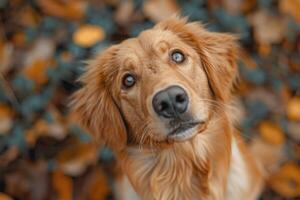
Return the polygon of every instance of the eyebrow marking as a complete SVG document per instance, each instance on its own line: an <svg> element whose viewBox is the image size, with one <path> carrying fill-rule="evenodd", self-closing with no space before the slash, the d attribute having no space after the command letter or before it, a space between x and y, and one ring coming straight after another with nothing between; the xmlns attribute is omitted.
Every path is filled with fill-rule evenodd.
<svg viewBox="0 0 300 200"><path fill-rule="evenodd" d="M168 42L164 41L160 41L159 43L158 41L157 48L160 53L165 53L170 46Z"/></svg>

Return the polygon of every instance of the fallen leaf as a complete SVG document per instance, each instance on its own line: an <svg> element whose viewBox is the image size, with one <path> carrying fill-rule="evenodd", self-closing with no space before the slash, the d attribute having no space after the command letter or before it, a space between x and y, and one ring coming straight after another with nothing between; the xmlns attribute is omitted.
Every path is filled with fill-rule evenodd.
<svg viewBox="0 0 300 200"><path fill-rule="evenodd" d="M0 200L13 200L11 197L5 194L0 192Z"/></svg>
<svg viewBox="0 0 300 200"><path fill-rule="evenodd" d="M74 43L80 46L85 47L90 47L103 40L105 36L105 32L104 31L101 27L93 25L87 24L79 27L79 29L77 29L73 35L73 39Z"/></svg>
<svg viewBox="0 0 300 200"><path fill-rule="evenodd" d="M36 60L31 64L33 65L27 66L25 67L24 72L25 76L30 80L33 80L38 86L46 83L49 79L49 78L47 75L47 69L51 67L49 66L52 66L53 61L49 60Z"/></svg>
<svg viewBox="0 0 300 200"><path fill-rule="evenodd" d="M283 132L281 128L277 124L266 121L262 122L261 122L259 126L259 131L262 138L267 142L274 145L282 145L285 141L285 137Z"/></svg>
<svg viewBox="0 0 300 200"><path fill-rule="evenodd" d="M284 145L275 145L268 143L260 137L255 137L251 139L251 143L249 147L256 160L258 160L261 164L263 168L263 171L268 175L273 172L278 170L280 164L284 161L285 161L284 149Z"/></svg>
<svg viewBox="0 0 300 200"><path fill-rule="evenodd" d="M95 145L88 143L77 143L63 150L58 154L57 159L58 164L61 170L68 175L77 176L83 173L89 165L97 161L97 149Z"/></svg>
<svg viewBox="0 0 300 200"><path fill-rule="evenodd" d="M55 51L55 40L54 42L52 38L48 38L42 37L41 38L37 38L33 46L25 55L25 57L24 62L25 66L31 66L37 60L47 61L52 59Z"/></svg>
<svg viewBox="0 0 300 200"><path fill-rule="evenodd" d="M300 168L296 163L290 162L283 165L280 170L271 176L268 182L268 185L275 191L284 197L289 198L299 197L300 195Z"/></svg>
<svg viewBox="0 0 300 200"><path fill-rule="evenodd" d="M287 134L294 140L298 142L300 142L300 122L296 122L292 121L293 122L288 122L287 127Z"/></svg>
<svg viewBox="0 0 300 200"><path fill-rule="evenodd" d="M279 3L279 9L281 12L289 15L299 22L300 22L300 1L298 0L280 0Z"/></svg>
<svg viewBox="0 0 300 200"><path fill-rule="evenodd" d="M173 15L178 13L180 8L178 4L177 4L175 0L146 0L144 3L143 7L143 11L145 15L151 19L152 21L157 22L161 21Z"/></svg>
<svg viewBox="0 0 300 200"><path fill-rule="evenodd" d="M10 66L12 62L13 58L12 57L14 49L13 45L10 43L5 43L0 41L0 64L1 62L0 69L0 73L4 76L10 68Z"/></svg>
<svg viewBox="0 0 300 200"><path fill-rule="evenodd" d="M105 200L109 193L108 181L106 177L103 173L102 171L98 170L94 173L94 176L89 185L89 190L87 194L87 199L96 200Z"/></svg>
<svg viewBox="0 0 300 200"><path fill-rule="evenodd" d="M49 123L42 119L41 119L37 121L32 128L26 131L26 140L29 145L34 146L38 138L42 136L49 136L54 138L60 140L64 139L67 134L66 128L61 124L58 122Z"/></svg>
<svg viewBox="0 0 300 200"><path fill-rule="evenodd" d="M269 44L278 43L283 39L285 28L285 21L281 17L274 15L269 12L265 10L261 10L257 11L249 17L250 24L251 23L254 27L254 36L256 41L260 44Z"/></svg>
<svg viewBox="0 0 300 200"><path fill-rule="evenodd" d="M55 191L57 195L57 199L60 200L71 200L73 199L72 195L73 189L73 184L72 179L68 176L67 176L61 171L54 171L52 175L52 183Z"/></svg>
<svg viewBox="0 0 300 200"><path fill-rule="evenodd" d="M19 151L17 147L15 146L13 146L6 151L1 153L0 156L0 168L6 167L9 163L15 160L19 154Z"/></svg>
<svg viewBox="0 0 300 200"><path fill-rule="evenodd" d="M38 4L46 14L52 15L57 17L61 17L67 19L74 20L78 20L83 18L85 13L86 5L87 7L87 2L83 1L75 1L65 2L62 0L38 0L37 2Z"/></svg>
<svg viewBox="0 0 300 200"><path fill-rule="evenodd" d="M11 108L6 105L2 104L0 104L0 135L8 133L8 132L11 128L13 124L13 112Z"/></svg>
<svg viewBox="0 0 300 200"><path fill-rule="evenodd" d="M95 168L91 169L83 182L83 186L79 192L79 199L98 200L106 200L111 191L110 190L109 183L107 177L104 173L102 169L99 167L93 167Z"/></svg>
<svg viewBox="0 0 300 200"><path fill-rule="evenodd" d="M130 19L130 15L131 16L134 10L134 5L132 0L123 0L119 5L115 13L115 16L114 16L117 23L121 25L127 25Z"/></svg>
<svg viewBox="0 0 300 200"><path fill-rule="evenodd" d="M287 105L287 110L286 110L288 118L292 120L299 121L300 121L300 97L294 97L290 99Z"/></svg>

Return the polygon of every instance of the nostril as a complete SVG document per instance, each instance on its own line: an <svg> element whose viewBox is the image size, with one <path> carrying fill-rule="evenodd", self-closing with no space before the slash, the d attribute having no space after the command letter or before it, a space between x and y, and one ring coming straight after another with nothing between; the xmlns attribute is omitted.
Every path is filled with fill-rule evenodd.
<svg viewBox="0 0 300 200"><path fill-rule="evenodd" d="M177 96L176 94L175 101L178 103L184 103L186 101L186 97L185 94L178 94Z"/></svg>
<svg viewBox="0 0 300 200"><path fill-rule="evenodd" d="M159 104L158 109L158 111L163 111L167 109L168 109L169 105L167 102L163 101Z"/></svg>
<svg viewBox="0 0 300 200"><path fill-rule="evenodd" d="M169 105L167 102L163 101L161 104L161 109L162 111L168 109Z"/></svg>

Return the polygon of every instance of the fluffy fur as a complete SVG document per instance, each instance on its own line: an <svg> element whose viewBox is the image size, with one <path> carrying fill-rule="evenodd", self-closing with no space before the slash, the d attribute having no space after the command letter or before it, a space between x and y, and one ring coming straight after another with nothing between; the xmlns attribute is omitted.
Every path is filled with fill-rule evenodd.
<svg viewBox="0 0 300 200"><path fill-rule="evenodd" d="M84 86L74 94L72 106L74 111L79 117L80 123L85 127L99 140L114 150L118 162L125 176L119 180L117 190L122 193L118 195L120 199L131 199L138 198L148 200L156 199L161 200L172 200L176 199L189 200L195 199L208 200L255 200L262 187L262 176L250 154L234 129L227 107L231 97L231 92L237 73L236 61L238 48L236 44L235 37L229 34L208 32L198 23L189 23L183 18L173 17L157 24L154 28L144 31L136 38L129 39L108 49L91 61L86 72L80 79ZM165 121L157 116L153 110L151 102L154 94L160 90L174 84L183 87L187 92L190 98L189 113L196 119L202 120L204 124L188 131L189 138L184 138L177 141L170 139L167 134L170 128ZM179 65L170 61L170 52L174 49L180 49L187 57L186 61ZM128 72L136 74L136 85L129 89L122 88L122 77ZM134 190L138 194L132 194Z"/></svg>

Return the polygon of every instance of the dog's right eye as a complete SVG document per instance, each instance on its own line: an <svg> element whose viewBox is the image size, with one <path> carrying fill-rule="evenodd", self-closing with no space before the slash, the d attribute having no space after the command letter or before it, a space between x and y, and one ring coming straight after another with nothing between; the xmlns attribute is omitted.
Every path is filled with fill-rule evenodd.
<svg viewBox="0 0 300 200"><path fill-rule="evenodd" d="M125 89L131 88L131 87L135 85L136 81L136 79L134 75L130 74L125 74L123 77L122 84Z"/></svg>

